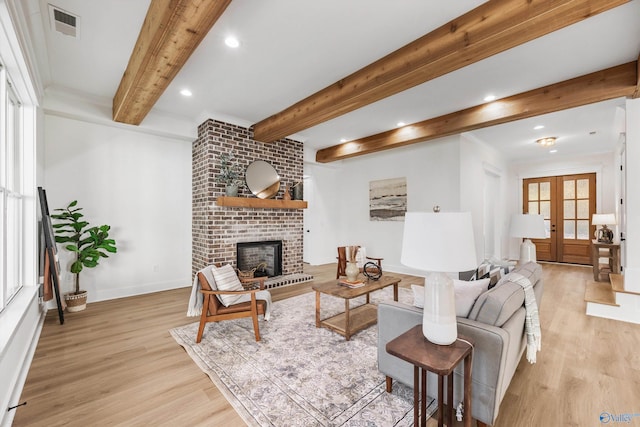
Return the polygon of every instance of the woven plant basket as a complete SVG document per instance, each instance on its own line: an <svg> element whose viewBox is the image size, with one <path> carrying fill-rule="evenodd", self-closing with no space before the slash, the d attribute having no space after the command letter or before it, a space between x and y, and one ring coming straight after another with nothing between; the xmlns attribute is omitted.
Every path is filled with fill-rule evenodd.
<svg viewBox="0 0 640 427"><path fill-rule="evenodd" d="M252 270L248 270L242 271L243 270L238 270L238 277L240 280L245 279L253 279L254 277L254 273L256 269L250 269Z"/></svg>
<svg viewBox="0 0 640 427"><path fill-rule="evenodd" d="M80 294L74 294L73 292L64 294L65 301L67 306L67 312L77 312L82 311L86 309L87 291L81 291Z"/></svg>

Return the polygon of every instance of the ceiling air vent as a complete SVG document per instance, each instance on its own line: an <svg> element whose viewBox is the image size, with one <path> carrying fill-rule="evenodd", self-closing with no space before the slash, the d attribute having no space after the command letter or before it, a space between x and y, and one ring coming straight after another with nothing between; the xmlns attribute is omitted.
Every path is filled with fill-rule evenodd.
<svg viewBox="0 0 640 427"><path fill-rule="evenodd" d="M54 30L65 35L77 38L79 37L79 17L61 9L53 5L49 4L49 13L52 31Z"/></svg>

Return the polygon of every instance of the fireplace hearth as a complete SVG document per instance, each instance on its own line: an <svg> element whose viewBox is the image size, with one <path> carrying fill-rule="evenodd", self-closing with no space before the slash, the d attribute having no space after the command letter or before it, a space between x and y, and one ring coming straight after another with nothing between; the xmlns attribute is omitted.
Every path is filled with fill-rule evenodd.
<svg viewBox="0 0 640 427"><path fill-rule="evenodd" d="M237 266L238 270L243 271L249 271L254 270L254 277L273 277L282 275L282 241L259 241L255 242L239 242L236 244Z"/></svg>

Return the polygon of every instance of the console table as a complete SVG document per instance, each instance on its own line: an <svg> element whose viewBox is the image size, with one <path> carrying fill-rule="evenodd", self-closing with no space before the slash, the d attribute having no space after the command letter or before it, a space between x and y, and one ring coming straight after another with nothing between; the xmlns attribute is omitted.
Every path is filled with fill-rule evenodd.
<svg viewBox="0 0 640 427"><path fill-rule="evenodd" d="M603 243L596 240L592 240L592 260L594 280L597 281L608 281L609 273L620 274L620 245L615 243ZM599 263L601 258L607 258L607 263L603 264ZM607 280L602 280L601 278L602 274L606 275Z"/></svg>
<svg viewBox="0 0 640 427"><path fill-rule="evenodd" d="M432 343L425 338L422 332L422 325L417 325L388 343L386 347L386 352L414 365L414 426L426 426L426 409L427 387L426 370L438 374L438 409L439 413L438 426L442 427L445 417L443 401L443 378L447 376L447 399L448 407L446 419L449 427L453 427L453 413L455 409L453 402L453 370L464 358L464 427L471 427L472 414L471 401L471 379L473 347L473 343L463 337L459 337L455 342L449 345L439 345Z"/></svg>

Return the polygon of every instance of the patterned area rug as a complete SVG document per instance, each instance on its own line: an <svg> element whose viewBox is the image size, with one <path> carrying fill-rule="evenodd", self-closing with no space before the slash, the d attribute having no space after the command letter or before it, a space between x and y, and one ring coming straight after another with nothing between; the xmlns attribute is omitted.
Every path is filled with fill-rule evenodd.
<svg viewBox="0 0 640 427"><path fill-rule="evenodd" d="M384 377L377 369L377 327L373 326L356 334L348 342L342 336L323 328L315 328L315 292L273 303L270 322L260 321L261 342L255 342L251 319L241 319L207 324L201 344L195 344L198 323L172 329L171 334L222 392L249 426L413 426L413 390L395 381L392 394L386 393ZM322 318L344 311L344 300L323 295L321 300ZM391 287L372 294L372 301L392 299ZM400 288L400 301L411 302L410 291ZM433 399L428 407L428 414L432 414L437 407ZM352 307L364 302L364 298L351 301Z"/></svg>

